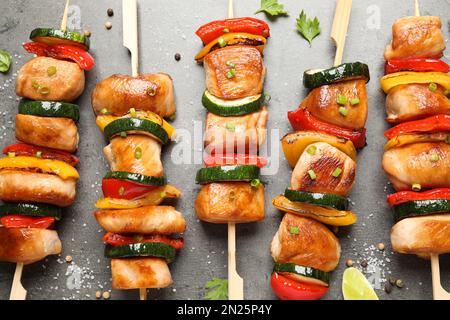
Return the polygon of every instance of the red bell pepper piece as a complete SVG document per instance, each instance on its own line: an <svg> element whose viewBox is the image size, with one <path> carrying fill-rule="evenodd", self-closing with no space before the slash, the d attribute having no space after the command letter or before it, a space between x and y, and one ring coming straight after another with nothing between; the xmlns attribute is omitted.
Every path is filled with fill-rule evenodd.
<svg viewBox="0 0 450 320"><path fill-rule="evenodd" d="M385 74L396 73L396 72L405 71L428 72L441 72L446 73L450 71L450 66L443 61L438 59L418 58L414 58L410 59L393 59L386 61L385 66Z"/></svg>
<svg viewBox="0 0 450 320"><path fill-rule="evenodd" d="M403 191L392 194L387 197L387 201L390 206L398 205L409 201L420 200L428 200L441 199L450 200L450 188L439 188L421 192L407 191Z"/></svg>
<svg viewBox="0 0 450 320"><path fill-rule="evenodd" d="M280 300L317 300L324 296L328 292L328 287L295 281L288 278L280 274L276 273L272 273L271 280L271 285L272 289Z"/></svg>
<svg viewBox="0 0 450 320"><path fill-rule="evenodd" d="M45 56L52 57L58 59L65 60L69 60L73 61L77 63L81 69L86 70L90 70L95 64L93 57L85 50L81 48L75 46L69 45L55 45L51 46L41 43L32 42L22 45L29 52L35 54L39 56Z"/></svg>
<svg viewBox="0 0 450 320"><path fill-rule="evenodd" d="M156 188L155 186L140 184L130 181L118 179L102 179L102 190L105 197L124 199L132 200L142 196Z"/></svg>
<svg viewBox="0 0 450 320"><path fill-rule="evenodd" d="M21 215L8 215L0 218L0 223L6 228L39 228L46 229L53 225L55 221L55 217L32 217Z"/></svg>
<svg viewBox="0 0 450 320"><path fill-rule="evenodd" d="M261 168L267 165L268 161L264 158L256 155L242 154L226 154L222 155L218 154L211 154L213 155L208 155L204 158L204 162L206 167L216 166L231 165L256 165Z"/></svg>
<svg viewBox="0 0 450 320"><path fill-rule="evenodd" d="M270 36L270 32L268 24L262 20L250 17L243 17L241 18L235 18L222 20L218 20L210 22L200 27L195 33L199 36L203 43L205 45L227 32L243 32L262 36L266 38Z"/></svg>
<svg viewBox="0 0 450 320"><path fill-rule="evenodd" d="M16 143L18 144L9 145L3 149L3 154L7 155L8 153L13 152L17 156L33 156L37 157L39 151L39 156L44 159L48 159L57 160L65 162L74 167L79 163L79 158L73 155L68 152L41 147L31 145L23 143Z"/></svg>
<svg viewBox="0 0 450 320"><path fill-rule="evenodd" d="M164 243L171 246L177 250L181 250L184 246L184 240L181 238L171 238L166 236L160 235L142 236L130 237L109 232L101 239L106 243L113 246L125 245L129 244L155 242Z"/></svg>
<svg viewBox="0 0 450 320"><path fill-rule="evenodd" d="M344 138L353 142L354 146L357 148L363 148L366 144L366 129L361 130L361 131L342 128L338 126L324 122L318 119L312 115L306 109L298 108L297 110L288 112L288 118L294 130L304 130L321 131L335 136Z"/></svg>
<svg viewBox="0 0 450 320"><path fill-rule="evenodd" d="M422 119L403 123L393 127L384 133L385 137L389 140L397 136L402 134L413 133L419 133L423 132L430 133L444 131L450 131L450 115L441 114Z"/></svg>

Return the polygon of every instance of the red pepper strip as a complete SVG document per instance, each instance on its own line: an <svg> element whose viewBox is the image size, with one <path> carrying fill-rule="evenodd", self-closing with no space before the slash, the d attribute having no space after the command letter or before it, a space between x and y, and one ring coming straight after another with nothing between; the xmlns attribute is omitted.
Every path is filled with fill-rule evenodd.
<svg viewBox="0 0 450 320"><path fill-rule="evenodd" d="M39 151L40 158L47 159L59 160L65 162L74 167L79 163L79 158L67 152L46 148L31 145L23 143L16 143L18 144L9 145L3 149L3 154L7 155L8 153L13 152L17 156L37 156Z"/></svg>
<svg viewBox="0 0 450 320"><path fill-rule="evenodd" d="M130 200L135 199L144 195L157 187L153 186L140 184L130 181L118 179L102 179L102 190L105 197Z"/></svg>
<svg viewBox="0 0 450 320"><path fill-rule="evenodd" d="M385 74L396 73L396 72L405 71L428 72L439 72L448 73L450 70L450 66L443 61L438 59L418 58L414 58L410 59L393 59L386 61L385 68Z"/></svg>
<svg viewBox="0 0 450 320"><path fill-rule="evenodd" d="M208 155L204 158L204 162L206 167L216 166L231 165L256 165L261 168L267 165L268 161L264 158L256 155L240 154L226 154L222 155L218 154L214 154L212 155Z"/></svg>
<svg viewBox="0 0 450 320"><path fill-rule="evenodd" d="M71 60L77 63L81 69L86 70L90 70L95 64L93 57L85 50L81 48L75 46L67 45L57 45L49 46L42 43L36 43L33 42L22 45L28 52L36 54L39 56L45 56L52 57L57 59L66 60L64 59Z"/></svg>
<svg viewBox="0 0 450 320"><path fill-rule="evenodd" d="M403 123L393 127L385 132L384 135L389 140L401 134L426 132L429 133L444 131L450 131L450 115L441 114L422 119Z"/></svg>
<svg viewBox="0 0 450 320"><path fill-rule="evenodd" d="M288 118L294 130L306 130L321 131L335 136L344 138L353 142L354 146L357 148L363 148L366 144L366 128L360 131L347 129L331 124L322 121L316 118L312 115L306 109L298 108L297 110L288 112Z"/></svg>
<svg viewBox="0 0 450 320"><path fill-rule="evenodd" d="M178 239L167 237L169 236L157 235L134 237L125 236L109 232L101 239L106 243L113 246L125 245L129 244L155 242L164 243L171 246L177 250L181 250L184 246L184 240L181 238L176 238Z"/></svg>
<svg viewBox="0 0 450 320"><path fill-rule="evenodd" d="M210 22L200 27L196 32L197 36L199 36L203 43L205 45L209 43L215 39L228 32L243 32L262 36L266 38L270 36L270 32L269 27L267 23L259 19L248 17L243 17L241 18L235 18L223 20L218 20Z"/></svg>
<svg viewBox="0 0 450 320"><path fill-rule="evenodd" d="M32 217L20 215L8 215L0 218L0 223L6 228L37 228L46 229L53 225L56 219L52 217Z"/></svg>
<svg viewBox="0 0 450 320"><path fill-rule="evenodd" d="M409 201L420 200L428 200L441 199L450 200L450 188L439 188L421 192L407 191L403 191L392 194L387 197L387 201L390 206L398 205Z"/></svg>
<svg viewBox="0 0 450 320"><path fill-rule="evenodd" d="M271 280L271 285L272 289L280 300L318 300L327 293L328 287L295 281L288 278L280 274L276 273L272 273Z"/></svg>

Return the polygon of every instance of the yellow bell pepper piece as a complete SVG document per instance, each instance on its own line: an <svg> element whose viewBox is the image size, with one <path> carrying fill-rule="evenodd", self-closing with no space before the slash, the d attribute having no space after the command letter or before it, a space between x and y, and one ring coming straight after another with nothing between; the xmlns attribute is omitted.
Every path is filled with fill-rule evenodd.
<svg viewBox="0 0 450 320"><path fill-rule="evenodd" d="M181 196L181 192L175 187L171 185L165 185L154 189L148 193L142 198L132 200L111 198L104 198L98 199L95 206L100 209L125 209L136 208L149 205L158 205L166 199L169 198L178 198Z"/></svg>
<svg viewBox="0 0 450 320"><path fill-rule="evenodd" d="M281 140L282 147L286 158L291 167L295 167L296 164L301 155L310 144L318 142L325 142L335 147L346 154L351 158L356 161L357 153L352 141L336 137L325 133L313 131L296 131L298 132L287 133Z"/></svg>
<svg viewBox="0 0 450 320"><path fill-rule="evenodd" d="M45 173L55 174L65 180L68 179L79 179L79 175L76 169L68 164L62 161L49 159L43 159L34 157L24 156L19 156L15 157L5 157L0 159L0 169L39 169Z"/></svg>
<svg viewBox="0 0 450 320"><path fill-rule="evenodd" d="M424 142L443 142L449 137L448 133L441 132L437 133L430 133L418 134L414 133L410 134L403 134L395 137L390 140L385 144L384 149L386 151L393 148L404 146L410 144Z"/></svg>
<svg viewBox="0 0 450 320"><path fill-rule="evenodd" d="M389 74L381 78L380 83L382 90L387 94L393 87L404 84L417 83L421 84L428 83L434 83L438 84L442 86L446 89L450 89L450 75L446 73L436 72L399 72L395 73Z"/></svg>
<svg viewBox="0 0 450 320"><path fill-rule="evenodd" d="M227 45L232 45L236 44L241 43L246 40L255 40L263 44L256 47L262 53L267 40L263 36L255 35L247 33L228 33L219 37L212 41L203 48L195 57L195 61L201 61L212 49L215 45L220 45L219 42L221 42Z"/></svg>
<svg viewBox="0 0 450 320"><path fill-rule="evenodd" d="M298 215L304 217L311 218L328 225L337 226L348 226L354 224L357 220L357 216L351 211L342 211L334 209L301 202L295 202L291 201L287 198L282 195L279 195L272 200L272 204L278 209L282 211Z"/></svg>

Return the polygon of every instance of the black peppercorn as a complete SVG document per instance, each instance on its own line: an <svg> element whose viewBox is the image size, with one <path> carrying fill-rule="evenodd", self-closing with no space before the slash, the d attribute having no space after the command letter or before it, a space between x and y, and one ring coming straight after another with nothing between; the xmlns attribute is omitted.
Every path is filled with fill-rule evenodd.
<svg viewBox="0 0 450 320"><path fill-rule="evenodd" d="M108 8L107 10L107 14L110 18L111 17L114 15L114 12L112 8Z"/></svg>
<svg viewBox="0 0 450 320"><path fill-rule="evenodd" d="M176 53L174 56L174 57L176 61L180 61L181 57L180 53Z"/></svg>

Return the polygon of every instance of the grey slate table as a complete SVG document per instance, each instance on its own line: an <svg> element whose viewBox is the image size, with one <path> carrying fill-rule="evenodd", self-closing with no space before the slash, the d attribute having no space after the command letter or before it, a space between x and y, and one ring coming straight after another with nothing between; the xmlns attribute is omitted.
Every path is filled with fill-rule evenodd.
<svg viewBox="0 0 450 320"><path fill-rule="evenodd" d="M384 47L391 37L391 25L396 18L413 14L413 1L380 1L356 0L353 7L344 57L344 61L362 61L369 64L372 78L368 86L370 111L367 124L368 146L359 153L357 179L351 197L360 220L353 226L339 231L342 248L341 262L335 271L327 299L342 299L341 282L346 259L353 259L357 268L362 260L368 260L367 276L373 280L381 299L431 299L430 263L412 256L392 254L388 234L393 221L384 197L391 191L380 165L384 140L383 133L388 126L384 121L384 95L379 88L378 79L382 74ZM28 299L95 299L95 290L111 290L109 260L103 257L102 232L93 217L94 203L101 194L101 178L108 169L102 154L105 141L96 126L90 104L90 93L98 81L114 73L131 73L129 53L122 45L121 1L98 1L73 0L69 25L82 30L92 30L92 52L96 60L96 67L87 74L86 90L78 102L81 108L79 156L81 160L77 201L65 214L57 228L63 243L63 251L60 257L53 257L26 267L23 276L23 284L28 290ZM193 32L203 23L227 16L227 0L139 0L141 72L167 72L174 78L178 111L174 126L186 133L200 132L206 114L199 100L204 89L204 70L192 60L202 45ZM287 110L294 110L307 93L301 83L303 70L310 68L327 67L333 63L334 47L329 38L334 10L334 0L304 1L282 0L291 15L272 20L260 13L257 17L270 21L271 35L265 53L267 72L265 91L272 96L268 129L278 129L278 138L291 130L286 114ZM198 188L194 183L196 170L200 168L199 155L202 143L187 148L190 163L176 164L170 156L177 146L165 147L163 159L168 180L183 191L183 196L177 205L178 210L184 213L188 221L188 229L185 235L186 247L171 266L174 284L171 288L150 291L150 297L157 299L202 299L204 283L214 277L226 277L227 226L202 223L196 219L193 204ZM0 74L0 148L14 142L14 119L18 104L14 91L15 74L30 57L21 47L34 27L59 27L64 1L3 0L0 16L0 47L15 55L12 70L6 75ZM280 163L276 174L262 177L266 183L266 218L263 222L237 226L238 269L245 281L245 298L250 299L274 299L268 280L273 263L269 253L270 242L279 225L281 214L271 206L271 199L289 185L291 170L285 161L276 134L267 147L272 163ZM311 16L318 15L323 33L309 46L296 31L295 20L302 8ZM421 0L421 14L441 15L445 39L449 39L449 0ZM0 299L7 299L15 265L0 263ZM259 0L235 0L235 16L252 15L259 6ZM389 296L382 291L383 283L390 276L401 279L406 283L404 289L395 289ZM450 289L450 258L441 256L442 283ZM138 299L138 291L113 291L111 299ZM384 253L375 249L378 242L387 244ZM114 9L114 18L107 17L106 10L110 7ZM73 255L73 264L65 263L65 255ZM105 21L112 21L112 30L106 30L104 26ZM176 62L173 55L181 53L181 61Z"/></svg>

